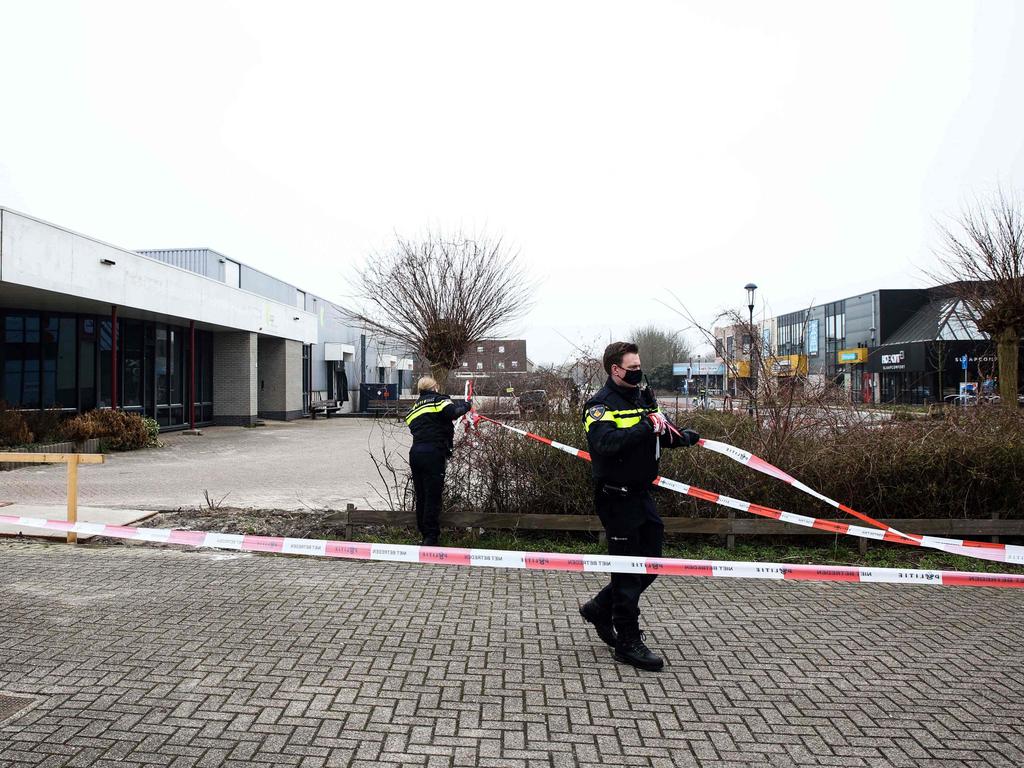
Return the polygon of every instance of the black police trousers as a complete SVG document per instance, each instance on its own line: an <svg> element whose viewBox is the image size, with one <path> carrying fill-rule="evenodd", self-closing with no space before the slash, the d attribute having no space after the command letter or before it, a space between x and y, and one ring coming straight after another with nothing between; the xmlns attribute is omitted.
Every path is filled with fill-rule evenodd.
<svg viewBox="0 0 1024 768"><path fill-rule="evenodd" d="M662 555L664 528L650 492L646 491L622 497L598 487L595 492L595 506L605 529L610 555L632 555L658 558ZM612 573L609 584L598 593L594 599L601 611L610 616L620 638L635 636L639 630L639 597L658 577L654 574L626 573Z"/></svg>
<svg viewBox="0 0 1024 768"><path fill-rule="evenodd" d="M410 450L409 459L415 493L415 507L417 526L423 538L440 536L440 517L447 453L443 447L435 444L414 445Z"/></svg>

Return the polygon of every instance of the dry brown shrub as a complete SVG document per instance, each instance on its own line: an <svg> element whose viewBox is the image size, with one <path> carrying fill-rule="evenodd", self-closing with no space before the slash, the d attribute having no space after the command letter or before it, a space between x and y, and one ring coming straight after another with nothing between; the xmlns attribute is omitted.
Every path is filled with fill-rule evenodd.
<svg viewBox="0 0 1024 768"><path fill-rule="evenodd" d="M33 442L33 435L24 417L20 411L9 408L5 402L0 401L0 447L8 447L25 445Z"/></svg>

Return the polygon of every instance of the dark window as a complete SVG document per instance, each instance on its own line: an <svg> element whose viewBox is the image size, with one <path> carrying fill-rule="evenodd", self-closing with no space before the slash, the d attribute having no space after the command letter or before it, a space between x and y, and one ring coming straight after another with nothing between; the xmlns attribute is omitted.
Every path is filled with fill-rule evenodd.
<svg viewBox="0 0 1024 768"><path fill-rule="evenodd" d="M54 404L63 408L77 408L78 402L76 385L77 339L77 323L75 317L61 317L59 321L59 335L57 345L55 395Z"/></svg>
<svg viewBox="0 0 1024 768"><path fill-rule="evenodd" d="M155 400L156 380L155 373L156 369L155 365L155 326L147 322L144 327L144 341L143 364L144 379L143 390L143 403L144 413L153 419L157 417Z"/></svg>
<svg viewBox="0 0 1024 768"><path fill-rule="evenodd" d="M155 330L155 375L156 389L155 394L157 419L161 426L168 426L170 422L168 406L169 402L169 381L168 336L166 327L158 326Z"/></svg>
<svg viewBox="0 0 1024 768"><path fill-rule="evenodd" d="M96 322L94 318L86 317L79 320L79 362L78 366L79 382L79 408L84 411L94 409L97 404L96 369Z"/></svg>
<svg viewBox="0 0 1024 768"><path fill-rule="evenodd" d="M41 374L40 319L38 315L22 314L6 316L4 328L5 347L4 372L4 397L11 406L23 408L39 408L41 404Z"/></svg>
<svg viewBox="0 0 1024 768"><path fill-rule="evenodd" d="M127 407L143 407L143 367L144 363L143 336L143 325L141 321L128 320L120 322L121 351L123 375L118 404Z"/></svg>
<svg viewBox="0 0 1024 768"><path fill-rule="evenodd" d="M168 376L170 387L169 404L178 405L183 403L181 381L182 368L181 360L183 349L181 334L178 330L172 327L168 331L169 344L168 363Z"/></svg>
<svg viewBox="0 0 1024 768"><path fill-rule="evenodd" d="M56 401L56 381L57 355L59 328L59 317L47 317L42 324L41 335L41 344L42 362L41 366L42 374L40 383L41 399L40 403L42 407L47 408L53 407Z"/></svg>
<svg viewBox="0 0 1024 768"><path fill-rule="evenodd" d="M112 354L112 325L110 319L99 321L99 380L100 384L99 393L99 405L106 407L111 406L111 376Z"/></svg>

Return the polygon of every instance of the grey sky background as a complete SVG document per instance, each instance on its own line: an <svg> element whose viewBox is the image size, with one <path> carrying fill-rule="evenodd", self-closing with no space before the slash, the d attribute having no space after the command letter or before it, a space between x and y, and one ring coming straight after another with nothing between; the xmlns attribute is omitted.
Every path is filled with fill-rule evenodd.
<svg viewBox="0 0 1024 768"><path fill-rule="evenodd" d="M1012 0L832 3L814 2L537 2L256 3L211 1L167 4L128 2L5 2L0 17L0 204L129 248L210 247L331 299L344 299L347 274L399 232L412 237L428 227L499 233L518 247L540 282L535 310L510 333L525 336L532 360L562 361L576 345L599 345L649 321L680 329L685 321L664 306L675 292L702 322L745 303L742 285L758 283L762 310L775 314L873 289L922 286L938 240L934 221L952 215L974 194L1002 186L1024 189L1024 4Z"/></svg>

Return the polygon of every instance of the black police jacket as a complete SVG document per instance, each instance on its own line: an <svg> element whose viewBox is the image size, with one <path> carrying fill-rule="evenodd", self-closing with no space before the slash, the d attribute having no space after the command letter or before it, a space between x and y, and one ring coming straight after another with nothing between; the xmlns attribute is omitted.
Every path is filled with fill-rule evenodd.
<svg viewBox="0 0 1024 768"><path fill-rule="evenodd" d="M660 410L652 392L648 389L620 387L609 378L604 387L585 403L583 417L592 464L593 478L598 489L605 485L628 489L632 493L647 491L658 473L658 439L647 415ZM660 436L662 447L671 447L677 444L667 434Z"/></svg>
<svg viewBox="0 0 1024 768"><path fill-rule="evenodd" d="M454 421L470 410L470 406L466 401L454 402L447 396L431 391L422 392L417 402L404 418L412 433L414 446L436 445L450 455L453 449Z"/></svg>

